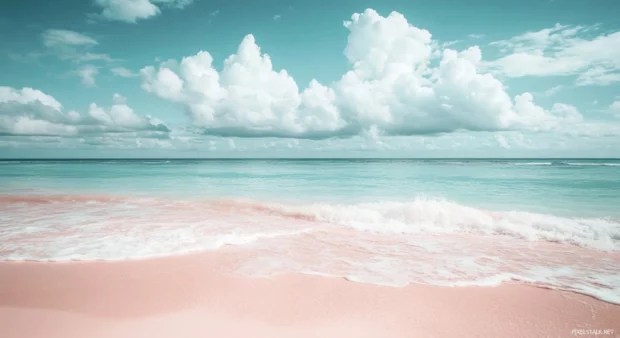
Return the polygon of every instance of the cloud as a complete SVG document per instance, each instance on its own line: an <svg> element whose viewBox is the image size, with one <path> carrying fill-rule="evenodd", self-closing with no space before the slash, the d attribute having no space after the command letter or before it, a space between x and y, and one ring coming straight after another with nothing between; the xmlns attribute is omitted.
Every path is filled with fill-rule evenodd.
<svg viewBox="0 0 620 338"><path fill-rule="evenodd" d="M151 2L161 4L172 8L183 9L187 6L191 5L194 1L195 0L151 0Z"/></svg>
<svg viewBox="0 0 620 338"><path fill-rule="evenodd" d="M280 19L282 16L278 14L277 14L273 16L273 20L277 20L276 21Z"/></svg>
<svg viewBox="0 0 620 338"><path fill-rule="evenodd" d="M480 72L481 52L477 45L461 51L449 49L434 50L438 44L428 31L409 24L404 16L395 12L384 18L372 9L355 15L343 25L350 31L344 53L352 68L339 80L327 86L313 79L303 91L286 71L274 69L269 55L263 54L252 35L245 36L236 53L227 58L221 71L214 69L212 56L206 50L184 58L179 62L173 60L162 63L157 67L149 66L141 70L143 89L160 97L183 105L195 126L208 135L250 137L284 137L317 139L358 135L373 130L386 135L418 135L448 133L460 130L481 131L524 130L550 130L579 119L580 113L566 105L557 105L548 110L536 105L531 94L527 93L511 98L506 92L502 83L491 74ZM440 59L439 64L432 68L431 61L438 55Z"/></svg>
<svg viewBox="0 0 620 338"><path fill-rule="evenodd" d="M76 71L76 74L80 77L83 84L88 87L92 87L96 86L96 77L99 72L98 67L89 64L83 66Z"/></svg>
<svg viewBox="0 0 620 338"><path fill-rule="evenodd" d="M584 72L580 73L575 82L576 85L581 86L588 86L593 85L606 86L620 81L620 72L617 66L614 70L607 68L598 66L589 69Z"/></svg>
<svg viewBox="0 0 620 338"><path fill-rule="evenodd" d="M61 103L59 102L53 97L35 89L29 88L24 88L20 90L17 90L13 88L0 86L0 103L6 103L10 102L21 105L27 105L37 103L50 108L56 111L60 111L62 107Z"/></svg>
<svg viewBox="0 0 620 338"><path fill-rule="evenodd" d="M115 67L110 69L110 71L115 75L121 77L127 78L139 76L140 75L124 67Z"/></svg>
<svg viewBox="0 0 620 338"><path fill-rule="evenodd" d="M112 21L120 21L128 23L135 23L139 20L147 19L159 15L161 12L161 7L165 7L181 9L191 4L194 0L95 0L95 5L103 9L99 15L101 18Z"/></svg>
<svg viewBox="0 0 620 338"><path fill-rule="evenodd" d="M74 111L65 112L60 102L51 96L35 89L29 88L17 89L10 87L0 87L0 136L7 137L19 137L34 136L84 138L89 139L95 137L127 137L166 138L170 130L167 126L160 121L149 116L140 116L134 113L132 109L124 103L124 99L119 95L115 95L115 103L109 108L103 108L91 102L85 115Z"/></svg>
<svg viewBox="0 0 620 338"><path fill-rule="evenodd" d="M43 57L53 56L61 60L69 61L77 65L70 73L79 76L83 84L88 87L92 87L96 86L96 77L99 73L100 68L105 67L113 67L109 69L113 74L123 77L133 77L138 75L126 68L114 65L123 60L115 59L108 54L93 52L93 48L99 46L99 42L92 37L82 33L68 30L52 29L48 29L41 33L42 44L47 49L42 53L30 53L25 56L17 55L13 55L14 59L26 62L38 60Z"/></svg>
<svg viewBox="0 0 620 338"><path fill-rule="evenodd" d="M55 56L63 60L69 60L77 63L102 61L106 63L116 62L121 60L114 59L107 54L91 52L91 49L100 43L93 38L84 34L69 30L49 29L41 33L42 42L47 50L46 54ZM43 54L38 55L42 56Z"/></svg>
<svg viewBox="0 0 620 338"><path fill-rule="evenodd" d="M85 52L85 53L77 55L76 55L72 57L73 61L78 62L78 63L83 62L102 61L108 63L114 62L119 60L111 58L108 54L97 53Z"/></svg>
<svg viewBox="0 0 620 338"><path fill-rule="evenodd" d="M113 96L113 102L116 104L125 104L127 100L125 97L117 93L116 92Z"/></svg>
<svg viewBox="0 0 620 338"><path fill-rule="evenodd" d="M572 76L579 75L575 82L577 86L594 85L607 85L620 81L620 49L608 47L611 46L620 45L620 32L599 35L591 37L592 33L597 31L598 26L569 26L557 24L553 27L533 32L528 32L510 39L492 42L491 45L498 47L505 55L498 59L484 63L487 68L505 76L512 77L537 76Z"/></svg>
<svg viewBox="0 0 620 338"><path fill-rule="evenodd" d="M541 95L545 97L549 97L554 95L563 90L565 86L563 85L558 85L553 87L552 87L545 91L540 94Z"/></svg>
<svg viewBox="0 0 620 338"><path fill-rule="evenodd" d="M480 39L484 37L486 35L482 34L470 34L469 33L468 38L473 39Z"/></svg>
<svg viewBox="0 0 620 338"><path fill-rule="evenodd" d="M43 43L46 47L53 48L69 46L91 46L99 44L95 39L80 33L68 30L52 29L48 29L42 33L41 38L42 36Z"/></svg>

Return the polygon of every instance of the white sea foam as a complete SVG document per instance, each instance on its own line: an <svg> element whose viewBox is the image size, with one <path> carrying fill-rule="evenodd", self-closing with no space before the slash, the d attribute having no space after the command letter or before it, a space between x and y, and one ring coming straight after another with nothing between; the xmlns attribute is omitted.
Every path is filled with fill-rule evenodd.
<svg viewBox="0 0 620 338"><path fill-rule="evenodd" d="M549 166L553 164L550 162L526 162L520 163L522 162L517 162L513 164L517 166Z"/></svg>
<svg viewBox="0 0 620 338"><path fill-rule="evenodd" d="M247 233L237 232L225 233L208 237L194 238L191 230L178 230L161 231L142 237L133 237L109 235L101 237L97 240L82 240L80 244L75 236L64 239L55 239L53 247L41 248L31 248L16 244L6 243L0 247L1 251L11 251L1 258L7 261L46 261L51 262L74 261L92 261L99 260L110 261L162 257L208 250L214 250L228 246L247 246L262 239L275 238L281 236L292 236L313 231L309 229L303 229L299 231L284 231L268 233ZM33 232L30 228L24 232Z"/></svg>
<svg viewBox="0 0 620 338"><path fill-rule="evenodd" d="M440 199L420 198L407 202L388 202L349 204L306 204L298 205L244 201L167 201L150 198L113 199L81 196L52 199L20 199L0 205L0 258L6 260L64 261L69 260L113 260L154 257L227 247L234 250L247 250L251 258L232 268L237 273L254 277L266 277L282 273L302 273L345 278L352 281L391 286L401 286L411 283L457 286L477 285L484 286L496 285L508 280L517 280L553 288L582 292L610 302L620 303L620 222L604 219L577 219L521 212L490 212Z"/></svg>
<svg viewBox="0 0 620 338"><path fill-rule="evenodd" d="M319 204L295 206L281 205L271 205L270 207L284 213L306 215L318 221L345 226L361 231L387 234L391 233L402 234L433 233L471 233L497 235L505 235L531 241L546 241L566 243L602 250L620 250L620 222L599 218L569 218L525 212L490 212L439 199L427 199L419 198L410 202L387 202L356 204Z"/></svg>
<svg viewBox="0 0 620 338"><path fill-rule="evenodd" d="M287 273L301 273L320 276L344 278L350 281L396 287L400 287L414 283L456 287L471 286L495 286L508 281L519 281L545 287L584 293L612 303L620 303L620 256L616 253L607 254L574 246L561 245L541 246L510 238L497 239L492 237L445 235L441 236L421 235L405 235L407 242L402 237L371 235L354 236L350 233L317 232L312 237L290 238L284 241L265 242L258 244L256 258L244 262L234 271L240 275L264 278ZM423 246L412 246L410 242L433 243L429 247L439 249L428 252ZM310 257L302 253L311 249L313 253Z"/></svg>
<svg viewBox="0 0 620 338"><path fill-rule="evenodd" d="M620 163L600 163L596 162L592 163L582 162L569 162L565 164L567 165L574 166L606 166L613 167L620 166Z"/></svg>
<svg viewBox="0 0 620 338"><path fill-rule="evenodd" d="M620 163L614 163L592 162L573 162L558 161L554 162L517 162L511 163L517 166L550 166L554 165L559 166L596 166L615 167L620 166Z"/></svg>

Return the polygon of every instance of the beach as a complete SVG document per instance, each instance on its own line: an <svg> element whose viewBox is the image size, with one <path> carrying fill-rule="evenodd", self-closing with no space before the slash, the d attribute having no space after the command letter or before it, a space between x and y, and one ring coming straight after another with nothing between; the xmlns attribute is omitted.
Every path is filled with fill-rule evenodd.
<svg viewBox="0 0 620 338"><path fill-rule="evenodd" d="M560 165L522 160L148 160L5 161L0 176L0 338L237 337L614 337L620 333L620 215L616 209L619 161L568 161Z"/></svg>
<svg viewBox="0 0 620 338"><path fill-rule="evenodd" d="M561 337L620 338L620 47L620 1L381 1L287 1L111 0L67 1L0 1L1 76L0 91L0 338L518 338Z"/></svg>
<svg viewBox="0 0 620 338"><path fill-rule="evenodd" d="M425 285L414 285L398 288L356 283L337 278L292 274L263 278L250 278L221 273L222 268L243 257L230 253L201 253L164 258L116 262L5 262L0 264L0 324L5 338L43 337L47 338L94 337L419 337L539 337L603 336L617 337L620 332L620 307L586 296L570 292L553 290L517 283L509 283L494 287L445 287Z"/></svg>

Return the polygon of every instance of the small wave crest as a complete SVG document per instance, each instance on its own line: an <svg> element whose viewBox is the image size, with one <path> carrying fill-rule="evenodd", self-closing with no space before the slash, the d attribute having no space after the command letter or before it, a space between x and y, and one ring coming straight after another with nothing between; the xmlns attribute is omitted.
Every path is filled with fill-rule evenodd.
<svg viewBox="0 0 620 338"><path fill-rule="evenodd" d="M543 241L570 244L605 251L620 251L620 221L608 218L571 218L520 211L488 211L437 198L416 198L410 201L390 201L370 203L342 204L315 203L311 204L285 204L248 200L172 201L149 198L95 196L0 196L0 206L17 205L6 210L4 218L7 222L20 220L27 216L41 215L27 226L45 230L51 228L70 228L75 225L70 223L89 221L89 227L109 228L111 224L135 224L145 229L168 230L182 226L204 230L206 225L211 225L210 231L220 228L225 232L231 229L244 229L258 224L269 233L280 230L304 228L308 224L319 227L326 224L368 233L386 234L464 234L499 235L531 241ZM6 233L10 228L18 234L24 230L18 227L10 226L2 231ZM160 225L164 219L169 225ZM58 203L62 203L65 207L57 207Z"/></svg>
<svg viewBox="0 0 620 338"><path fill-rule="evenodd" d="M517 166L550 166L554 164L551 162L526 162L522 163L518 162L514 164Z"/></svg>
<svg viewBox="0 0 620 338"><path fill-rule="evenodd" d="M577 162L555 161L550 162L517 162L513 165L520 166L579 166L600 167L620 167L620 163L614 163L592 162Z"/></svg>
<svg viewBox="0 0 620 338"><path fill-rule="evenodd" d="M602 218L569 218L518 211L502 212L487 211L440 199L419 198L409 202L387 202L352 204L318 204L294 206L278 204L273 204L268 207L285 215L345 226L361 231L385 234L394 233L410 234L427 233L472 233L490 235L504 235L532 241L546 241L564 243L602 250L620 250L620 222Z"/></svg>

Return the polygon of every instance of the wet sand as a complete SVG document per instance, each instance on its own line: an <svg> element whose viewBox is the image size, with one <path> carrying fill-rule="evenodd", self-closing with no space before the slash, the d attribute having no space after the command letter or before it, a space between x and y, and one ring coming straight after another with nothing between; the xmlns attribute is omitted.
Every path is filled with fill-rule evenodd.
<svg viewBox="0 0 620 338"><path fill-rule="evenodd" d="M245 258L241 255L225 249L214 253L208 252L180 256L116 262L0 262L0 326L3 338L142 337L470 337L620 337L620 307L583 295L510 282L496 287L444 287L425 285L411 285L399 288L356 283L340 279L296 274L276 276L271 278L250 278L224 273L226 267Z"/></svg>

